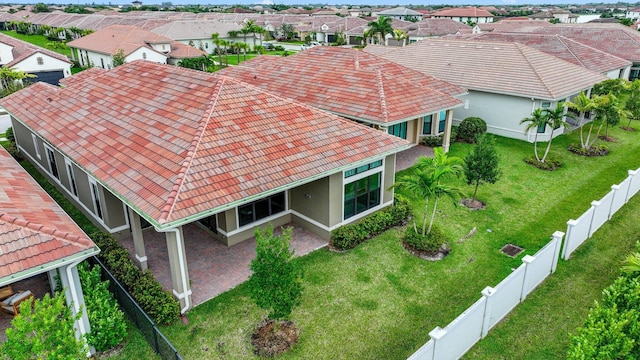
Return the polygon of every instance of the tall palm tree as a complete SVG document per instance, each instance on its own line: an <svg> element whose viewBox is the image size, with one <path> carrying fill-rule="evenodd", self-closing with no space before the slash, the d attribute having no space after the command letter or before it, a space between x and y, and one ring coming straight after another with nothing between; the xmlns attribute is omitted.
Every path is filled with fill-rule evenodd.
<svg viewBox="0 0 640 360"><path fill-rule="evenodd" d="M439 198L445 196L450 198L456 204L461 195L461 191L456 188L442 183L442 180L453 175L458 176L463 170L462 163L462 159L455 157L448 157L442 148L434 148L434 158L420 157L416 162L410 173L400 176L393 186L425 200L424 214L422 228L422 236L430 233L433 225L437 208ZM429 211L430 201L433 197L434 200L429 225L427 229L427 220ZM416 222L416 217L414 214L414 231L418 233Z"/></svg>
<svg viewBox="0 0 640 360"><path fill-rule="evenodd" d="M583 90L582 92L571 101L566 102L565 105L569 108L578 111L578 124L577 124L580 128L580 133L581 147L587 151L591 146L590 139L594 123L593 120L590 125L588 134L585 140L583 133L585 117L585 114L590 113L596 108L596 102L585 94Z"/></svg>
<svg viewBox="0 0 640 360"><path fill-rule="evenodd" d="M548 109L544 109L544 115L547 119L546 123L553 129L556 129L560 127L567 128L570 126L565 120L565 108L563 104L558 104L556 108L552 110ZM546 150L541 160L544 163L549 152L553 138L553 130L550 135Z"/></svg>
<svg viewBox="0 0 640 360"><path fill-rule="evenodd" d="M393 33L392 22L392 18L383 16L379 16L377 21L370 21L367 25L370 29L368 30L369 36L373 36L377 34L380 34L381 44L386 45L386 35L392 33Z"/></svg>
<svg viewBox="0 0 640 360"><path fill-rule="evenodd" d="M212 41L213 43L216 47L216 51L218 55L219 60L219 64L222 68L223 63L222 62L221 48L220 48L225 40L221 39L220 38L218 33L213 33L212 36Z"/></svg>
<svg viewBox="0 0 640 360"><path fill-rule="evenodd" d="M531 116L523 119L520 121L520 125L526 123L525 132L527 132L533 129L536 129L534 139L534 151L536 159L539 163L541 160L538 154L537 149L538 128L543 127L546 129L548 119L545 115L544 111L540 108L536 108L533 112Z"/></svg>

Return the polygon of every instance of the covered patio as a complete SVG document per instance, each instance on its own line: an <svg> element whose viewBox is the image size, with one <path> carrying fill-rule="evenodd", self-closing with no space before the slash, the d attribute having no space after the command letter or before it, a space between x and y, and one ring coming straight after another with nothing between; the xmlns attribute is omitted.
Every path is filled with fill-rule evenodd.
<svg viewBox="0 0 640 360"><path fill-rule="evenodd" d="M248 279L250 275L249 264L256 254L256 243L253 237L236 245L229 247L216 240L205 230L194 223L183 226L185 251L191 287L193 305L197 306L240 284ZM164 233L158 233L151 228L143 231L148 268L167 290L172 290L172 280L166 239ZM305 255L315 250L326 246L328 242L315 234L293 223L285 225L293 227L293 231L291 245L297 256ZM121 239L120 242L131 254L135 254L133 237ZM280 234L280 229L276 227L274 234Z"/></svg>

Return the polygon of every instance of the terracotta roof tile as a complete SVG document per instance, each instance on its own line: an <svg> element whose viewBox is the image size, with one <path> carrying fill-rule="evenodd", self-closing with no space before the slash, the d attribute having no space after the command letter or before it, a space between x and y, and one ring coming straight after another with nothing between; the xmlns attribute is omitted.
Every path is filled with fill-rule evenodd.
<svg viewBox="0 0 640 360"><path fill-rule="evenodd" d="M268 93L252 86L218 75L136 60L90 78L83 82L74 82L62 89L39 83L4 98L0 102L9 112L35 130L121 198L125 198L150 220L159 224L177 222L206 211L231 205L246 198L331 172L356 162L398 151L409 146L408 142L313 108Z"/></svg>
<svg viewBox="0 0 640 360"><path fill-rule="evenodd" d="M0 188L0 265L0 279L71 256L86 250L92 249L96 246L59 206L55 202L4 149L0 148L0 175L3 184Z"/></svg>
<svg viewBox="0 0 640 360"><path fill-rule="evenodd" d="M432 17L490 17L495 16L489 12L485 10L473 7L462 7L460 8L454 8L437 11L431 14Z"/></svg>
<svg viewBox="0 0 640 360"><path fill-rule="evenodd" d="M463 102L453 97L466 92L462 88L361 51L331 47L315 47L295 55L282 58L264 56L243 63L239 66L225 68L219 73L236 78L269 91L349 118L377 123L386 123L409 119L457 106Z"/></svg>

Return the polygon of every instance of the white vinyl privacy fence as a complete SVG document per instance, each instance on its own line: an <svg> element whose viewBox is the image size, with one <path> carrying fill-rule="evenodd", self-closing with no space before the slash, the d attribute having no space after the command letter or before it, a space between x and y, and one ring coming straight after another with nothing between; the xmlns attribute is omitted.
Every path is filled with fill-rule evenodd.
<svg viewBox="0 0 640 360"><path fill-rule="evenodd" d="M611 191L598 201L593 201L591 207L576 220L568 220L567 234L557 230L552 236L552 240L533 256L525 255L522 259L523 263L495 287L487 287L481 292L483 296L444 328L437 327L429 333L431 339L417 351L408 358L408 360L438 360L459 359L477 342L481 339L531 292L551 274L555 272L559 257L568 259L572 252L578 247L609 219L640 190L640 169L628 171L629 176L620 184L611 186Z"/></svg>

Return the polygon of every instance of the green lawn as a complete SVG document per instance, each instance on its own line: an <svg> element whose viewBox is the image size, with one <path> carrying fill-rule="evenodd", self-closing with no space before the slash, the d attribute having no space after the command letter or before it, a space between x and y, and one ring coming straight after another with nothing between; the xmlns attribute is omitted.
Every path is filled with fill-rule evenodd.
<svg viewBox="0 0 640 360"><path fill-rule="evenodd" d="M344 255L321 250L301 258L305 272L305 291L301 306L293 310L292 319L301 329L299 344L281 359L404 359L429 339L428 333L436 326L444 327L481 296L480 291L487 286L494 286L520 264L522 255L534 253L549 241L551 234L557 230L566 231L566 220L577 217L589 208L591 201L599 198L627 176L627 170L639 168L640 134L614 129L610 132L619 142L610 144L611 155L600 158L582 158L566 151L568 143L577 142L577 133L554 139L551 155L565 164L562 168L553 172L540 171L522 161L533 152L533 146L524 142L498 137L497 144L504 173L499 183L480 187L478 197L489 205L486 210L476 212L441 201L436 221L450 238L451 255L439 262L422 261L408 254L400 244L400 229L390 230ZM250 335L258 323L266 314L251 302L246 285L240 286L190 311L188 325L176 324L162 330L186 359L217 358L251 359ZM617 262L609 263L600 258L603 252L609 258L620 258L629 252L628 242L591 253L587 251L596 240L579 250L576 256L586 253L587 259L561 263L556 277L567 276L567 287L576 287L575 294L583 300L570 308L577 313L570 327L558 331L564 334L579 325L589 306L618 270ZM563 358L568 340L556 335L558 342L548 344L548 358ZM527 249L517 260L499 253L500 248L509 242ZM450 155L464 156L472 146L463 144L453 144ZM531 321L545 322L545 317L561 316L545 312L555 309L550 305L542 314ZM570 291L559 289L553 295L560 303ZM478 232L466 241L457 241L476 227ZM632 222L629 216L618 216L613 223ZM473 189L459 180L459 184L470 195ZM495 351L486 358L497 358ZM497 352L504 344L491 348ZM549 280L540 291L551 285ZM632 214L629 209L621 214ZM535 293L529 299L541 296Z"/></svg>
<svg viewBox="0 0 640 360"><path fill-rule="evenodd" d="M0 32L4 34L24 41L59 53L71 58L71 52L69 48L65 45L61 48L52 48L47 45L56 42L49 40L46 36L42 35L28 35L20 34L12 30L4 30Z"/></svg>

